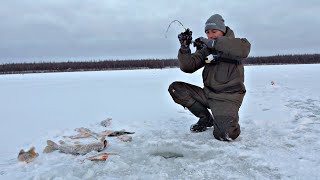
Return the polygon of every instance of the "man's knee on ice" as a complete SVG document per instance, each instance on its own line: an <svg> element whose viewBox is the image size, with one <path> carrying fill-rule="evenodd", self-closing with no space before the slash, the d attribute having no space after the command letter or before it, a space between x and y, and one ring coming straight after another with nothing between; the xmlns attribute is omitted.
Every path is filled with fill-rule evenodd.
<svg viewBox="0 0 320 180"><path fill-rule="evenodd" d="M240 128L236 128L238 129L235 129L227 131L222 131L214 130L213 134L216 139L222 141L228 141L235 140L240 134Z"/></svg>
<svg viewBox="0 0 320 180"><path fill-rule="evenodd" d="M218 140L224 141L228 141L235 140L240 134L240 125L238 124L238 120L232 117L228 116L217 116L219 117L215 117L216 124L214 127L213 136Z"/></svg>

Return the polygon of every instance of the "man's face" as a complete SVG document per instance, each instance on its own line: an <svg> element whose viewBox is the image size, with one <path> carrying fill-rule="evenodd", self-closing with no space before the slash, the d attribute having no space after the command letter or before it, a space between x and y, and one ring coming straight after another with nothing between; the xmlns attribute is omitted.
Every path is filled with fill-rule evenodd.
<svg viewBox="0 0 320 180"><path fill-rule="evenodd" d="M208 38L209 39L215 39L223 36L223 32L219 30L207 30L205 31Z"/></svg>

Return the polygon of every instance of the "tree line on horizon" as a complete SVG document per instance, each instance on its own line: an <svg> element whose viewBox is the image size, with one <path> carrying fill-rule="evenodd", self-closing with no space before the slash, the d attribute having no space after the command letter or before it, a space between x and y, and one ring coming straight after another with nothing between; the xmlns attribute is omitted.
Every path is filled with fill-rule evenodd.
<svg viewBox="0 0 320 180"><path fill-rule="evenodd" d="M66 62L45 62L23 63L12 63L4 64L0 65L0 74L7 74L30 73L53 72L61 72L84 71L116 70L141 69L155 69L170 68L174 68L179 66L177 59L143 59L139 60L110 60L96 61ZM305 54L301 55L280 55L272 56L250 57L242 60L243 65L266 65L289 64L313 64L320 63L320 54Z"/></svg>

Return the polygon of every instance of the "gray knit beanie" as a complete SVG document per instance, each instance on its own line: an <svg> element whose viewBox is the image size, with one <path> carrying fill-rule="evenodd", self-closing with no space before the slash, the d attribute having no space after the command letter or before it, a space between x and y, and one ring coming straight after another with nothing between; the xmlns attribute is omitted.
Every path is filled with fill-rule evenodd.
<svg viewBox="0 0 320 180"><path fill-rule="evenodd" d="M224 33L226 32L226 28L224 22L224 20L221 15L217 14L212 15L206 22L205 25L205 31L209 30L213 30L213 29L222 31Z"/></svg>

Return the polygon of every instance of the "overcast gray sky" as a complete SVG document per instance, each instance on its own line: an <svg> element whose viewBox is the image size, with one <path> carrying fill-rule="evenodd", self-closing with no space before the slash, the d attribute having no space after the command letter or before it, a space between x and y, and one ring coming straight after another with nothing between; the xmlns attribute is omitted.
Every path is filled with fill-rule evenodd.
<svg viewBox="0 0 320 180"><path fill-rule="evenodd" d="M319 36L320 28L320 0L239 0L235 1L215 0L203 0L199 1L183 0L164 0L160 1L146 0L45 0L38 1L30 0L2 0L0 8L0 63L34 61L55 61L101 59L128 59L151 58L176 58L179 45L177 35L184 30L178 23L173 23L165 38L166 29L171 21L177 19L194 32L193 37L205 36L204 29L204 22L212 15L218 13L224 17L226 25L234 30L236 37L245 37L252 43L251 56L259 56L283 54L320 53L320 40Z"/></svg>

